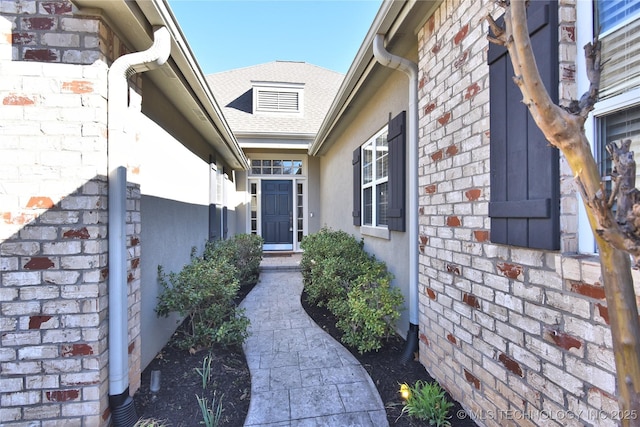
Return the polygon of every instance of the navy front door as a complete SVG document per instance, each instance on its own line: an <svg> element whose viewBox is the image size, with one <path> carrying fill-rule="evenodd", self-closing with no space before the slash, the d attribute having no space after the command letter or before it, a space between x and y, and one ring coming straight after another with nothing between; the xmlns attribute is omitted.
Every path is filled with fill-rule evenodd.
<svg viewBox="0 0 640 427"><path fill-rule="evenodd" d="M264 247L267 250L293 250L293 200L292 181L286 180L262 180L262 236L265 242Z"/></svg>

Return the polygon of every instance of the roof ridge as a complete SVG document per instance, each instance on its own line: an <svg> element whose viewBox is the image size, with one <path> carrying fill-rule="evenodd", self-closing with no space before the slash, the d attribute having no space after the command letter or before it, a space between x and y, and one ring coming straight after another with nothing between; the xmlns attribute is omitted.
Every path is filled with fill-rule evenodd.
<svg viewBox="0 0 640 427"><path fill-rule="evenodd" d="M346 74L304 61L290 60L274 60L266 62L232 69L215 73L210 73L205 76L215 76L233 72L234 73L243 70L265 66L271 64L283 63L302 64L319 69L323 70L343 76Z"/></svg>

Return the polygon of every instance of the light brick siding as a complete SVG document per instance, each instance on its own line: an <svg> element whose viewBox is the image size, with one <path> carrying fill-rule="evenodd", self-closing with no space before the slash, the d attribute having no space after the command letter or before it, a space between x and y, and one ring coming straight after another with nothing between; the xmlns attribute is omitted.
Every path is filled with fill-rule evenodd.
<svg viewBox="0 0 640 427"><path fill-rule="evenodd" d="M12 58L16 61L27 61L90 65L99 61L104 62L108 59L114 59L128 52L127 48L120 42L107 25L97 18L74 15L74 8L69 0L0 0L0 14L10 21L12 25L11 37L12 47Z"/></svg>
<svg viewBox="0 0 640 427"><path fill-rule="evenodd" d="M100 21L87 17L73 17L68 1L2 1L0 5L0 149L0 360L0 425L45 425L100 426L109 423L108 394L108 330L107 91L107 54L125 51ZM139 387L140 377L140 191L137 185L129 184L127 196L127 239L128 253L130 387L132 393Z"/></svg>
<svg viewBox="0 0 640 427"><path fill-rule="evenodd" d="M617 388L607 309L597 260L572 254L577 250L577 201L570 171L561 157L561 252L555 253L492 244L490 240L489 199L489 76L486 14L496 11L493 1L446 0L419 31L420 220L420 359L432 375L484 425L616 425L607 415L615 415ZM563 102L575 97L575 9L573 1L560 1L560 94Z"/></svg>

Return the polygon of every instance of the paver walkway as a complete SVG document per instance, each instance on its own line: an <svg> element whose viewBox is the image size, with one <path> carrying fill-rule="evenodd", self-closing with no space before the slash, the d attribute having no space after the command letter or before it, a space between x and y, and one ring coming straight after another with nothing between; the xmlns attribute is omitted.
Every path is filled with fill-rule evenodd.
<svg viewBox="0 0 640 427"><path fill-rule="evenodd" d="M295 427L328 426L379 427L388 425L383 404L375 386L366 371L351 353L313 322L302 307L300 301L303 284L299 267L299 254L288 257L264 257L259 282L241 304L251 322L250 335L244 345L244 349L251 374L251 402L244 426Z"/></svg>

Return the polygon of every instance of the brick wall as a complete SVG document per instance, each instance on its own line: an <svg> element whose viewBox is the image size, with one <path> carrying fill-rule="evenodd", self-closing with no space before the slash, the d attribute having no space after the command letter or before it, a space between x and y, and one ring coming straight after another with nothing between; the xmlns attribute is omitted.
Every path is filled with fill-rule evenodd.
<svg viewBox="0 0 640 427"><path fill-rule="evenodd" d="M11 57L16 61L28 61L88 65L100 62L109 62L130 51L104 22L97 17L75 15L72 3L68 0L0 0L0 14L11 22Z"/></svg>
<svg viewBox="0 0 640 427"><path fill-rule="evenodd" d="M14 1L0 0L0 113L2 124L0 131L0 360L0 425L22 425L47 420L49 425L100 426L109 423L108 396L108 335L107 148L107 60L126 51L105 25L90 17L73 17L69 1ZM139 330L140 296L140 189L131 183L128 187L127 219L128 251L130 391L135 393L140 381L140 343Z"/></svg>
<svg viewBox="0 0 640 427"><path fill-rule="evenodd" d="M51 62L81 64L90 64L100 59L98 28L99 20L73 16L73 5L67 0L46 1L22 0L18 1L8 0L0 0L0 13L11 20L13 27L12 35L13 43L13 52L12 56L14 60Z"/></svg>
<svg viewBox="0 0 640 427"><path fill-rule="evenodd" d="M565 161L561 159L561 206L562 248L560 252L546 252L492 244L488 214L489 188L489 98L486 34L488 30L484 17L495 10L494 2L486 0L446 0L419 32L420 105L420 301L420 359L431 374L484 425L617 425L610 417L617 411L615 370L606 304L597 259L574 255L577 248L577 201L571 175ZM560 92L563 102L575 97L575 6L573 0L560 1Z"/></svg>

